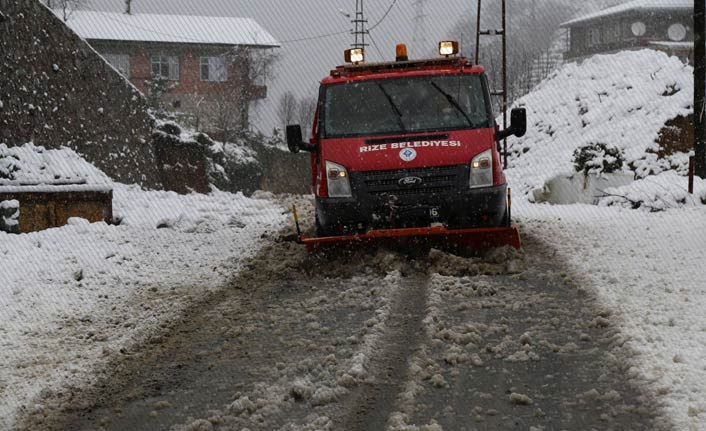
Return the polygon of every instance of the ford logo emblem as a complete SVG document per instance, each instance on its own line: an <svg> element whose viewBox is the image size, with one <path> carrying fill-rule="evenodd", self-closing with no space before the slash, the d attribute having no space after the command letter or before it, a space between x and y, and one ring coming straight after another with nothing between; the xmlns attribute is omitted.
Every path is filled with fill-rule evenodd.
<svg viewBox="0 0 706 431"><path fill-rule="evenodd" d="M414 186L421 185L423 182L422 178L413 176L408 176L410 177L405 177L400 179L398 182L399 185L403 187L409 187Z"/></svg>

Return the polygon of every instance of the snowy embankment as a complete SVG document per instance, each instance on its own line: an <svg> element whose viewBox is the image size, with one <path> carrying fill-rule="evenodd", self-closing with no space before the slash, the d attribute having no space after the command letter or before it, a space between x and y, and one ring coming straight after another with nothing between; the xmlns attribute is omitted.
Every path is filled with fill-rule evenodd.
<svg viewBox="0 0 706 431"><path fill-rule="evenodd" d="M666 412L679 430L706 430L706 364L703 359L706 348L706 325L703 318L706 307L706 278L703 271L703 256L706 244L706 181L696 178L694 195L687 193L688 148L661 148L660 132L670 120L691 115L693 98L693 69L662 53L646 50L593 57L580 64L567 64L517 103L528 109L528 133L524 138L510 140L510 168L507 172L509 182L519 196L513 213L524 226L525 233L533 233L549 243L589 282L602 302L614 311L613 318L622 330L627 348L635 354L630 372L644 379L653 393L665 404ZM554 205L532 203L534 190L543 187L548 180L574 174L574 150L596 142L620 149L624 159L622 172L635 175L635 181L629 185L603 190L595 205Z"/></svg>
<svg viewBox="0 0 706 431"><path fill-rule="evenodd" d="M525 230L541 237L558 251L595 290L600 301L613 311L611 318L621 328L627 348L638 354L630 360L634 366L629 371L633 377L641 376L648 384L649 388L666 407L666 412L678 430L706 430L706 363L703 356L706 351L706 277L704 273L703 255L706 248L706 206L655 213L617 208L604 208L587 205L567 205L561 206L537 205L524 202L517 205L514 213L519 214Z"/></svg>
<svg viewBox="0 0 706 431"><path fill-rule="evenodd" d="M682 63L678 58L650 50L595 56L580 64L570 63L554 73L531 93L517 101L515 105L524 106L528 109L528 132L523 138L512 138L508 141L510 156L508 178L516 193L528 196L532 190L543 187L547 181L557 176L574 174L574 150L587 145L600 143L621 150L625 162L622 171L634 173L638 180L631 190L648 188L667 195L687 188L686 174L689 154L681 148L661 148L657 142L667 122L676 118L689 116L693 111L693 68ZM671 171L682 176L663 177L659 185L640 184L644 178ZM706 201L706 182L696 181L701 193L697 195ZM624 195L625 190L614 189L604 191L612 195ZM633 205L628 199L622 199L624 203ZM613 198L609 204L618 203Z"/></svg>
<svg viewBox="0 0 706 431"><path fill-rule="evenodd" d="M281 209L268 200L218 192L207 195L179 195L168 192L147 192L135 187L114 184L114 212L121 225L92 224L80 219L72 219L68 226L31 234L11 235L0 232L0 383L0 429L11 429L18 415L40 394L70 392L72 388L93 381L92 370L108 361L112 356L129 353L130 347L148 338L165 323L178 317L181 310L208 294L223 287L237 272L241 263L259 249L262 235L280 226L283 217Z"/></svg>

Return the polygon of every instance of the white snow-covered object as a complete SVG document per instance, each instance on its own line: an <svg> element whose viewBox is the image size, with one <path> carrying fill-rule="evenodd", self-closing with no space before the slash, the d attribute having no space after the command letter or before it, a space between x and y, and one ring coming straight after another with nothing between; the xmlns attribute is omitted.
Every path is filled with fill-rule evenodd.
<svg viewBox="0 0 706 431"><path fill-rule="evenodd" d="M706 204L706 180L696 177L694 181L694 194L688 194L688 179L672 171L667 171L655 176L650 176L626 186L605 189L605 196L598 200L600 206L618 206L628 208L640 209L653 212L682 207L692 207Z"/></svg>
<svg viewBox="0 0 706 431"><path fill-rule="evenodd" d="M686 163L689 159L679 152L666 159L658 159L656 142L666 122L680 116L687 116L693 113L693 68L664 53L647 49L592 57L579 64L570 62L551 75L530 93L517 101L514 106L527 107L528 129L525 137L508 139L509 168L506 172L510 184L518 195L527 196L535 189L543 187L547 181L559 175L569 176L574 173L574 152L577 148L596 143L604 143L621 151L628 166L633 167L638 178L672 169L685 173L685 168L671 166Z"/></svg>
<svg viewBox="0 0 706 431"><path fill-rule="evenodd" d="M99 40L170 43L234 45L240 46L279 47L279 42L254 20L249 18L150 14L129 14L108 12L81 11L76 9L65 23L81 37L88 40Z"/></svg>
<svg viewBox="0 0 706 431"><path fill-rule="evenodd" d="M605 196L607 190L628 185L632 183L634 179L634 174L627 172L610 173L600 174L579 172L572 175L559 175L547 181L543 187L538 189L533 190L532 197L536 203L545 202L553 204L574 204L578 203L587 204L597 204L601 198Z"/></svg>
<svg viewBox="0 0 706 431"><path fill-rule="evenodd" d="M0 201L0 231L3 231L17 233L19 229L19 217L20 205L17 200L7 200L5 201Z"/></svg>
<svg viewBox="0 0 706 431"><path fill-rule="evenodd" d="M0 193L43 192L74 191L99 191L106 192L112 190L112 181L101 171L92 165L72 150L67 148L48 150L43 147L29 143L19 147L9 147L4 144L0 144Z"/></svg>

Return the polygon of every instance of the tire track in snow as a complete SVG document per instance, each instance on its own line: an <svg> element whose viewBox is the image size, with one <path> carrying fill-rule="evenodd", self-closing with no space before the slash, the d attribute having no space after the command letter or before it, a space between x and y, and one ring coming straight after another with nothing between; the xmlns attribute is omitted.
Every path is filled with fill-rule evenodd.
<svg viewBox="0 0 706 431"><path fill-rule="evenodd" d="M206 422L219 425L219 430L314 430L332 429L330 419L339 415L339 401L367 379L381 331L388 319L391 297L399 292L399 272L391 268L404 264L388 256L312 258L299 246L283 241L264 250L234 282L232 288L199 305L165 336L118 364L114 373L106 372L98 387L77 395L82 401L43 411L28 428L72 430L191 430Z"/></svg>
<svg viewBox="0 0 706 431"><path fill-rule="evenodd" d="M373 352L374 356L368 366L369 370L367 379L359 385L343 405L341 417L334 421L334 430L383 430L388 420L388 415L392 410L399 392L407 379L408 361L412 356L420 341L422 335L422 321L427 300L428 280L426 276L416 275L414 276L401 278L397 290L391 300L390 311L384 323L383 333L377 338Z"/></svg>
<svg viewBox="0 0 706 431"><path fill-rule="evenodd" d="M473 276L432 274L429 289L429 303L424 325L428 341L410 362L409 378L386 427L389 431L496 430L521 429L539 430L566 429L639 430L668 430L672 427L661 415L659 405L644 389L639 379L624 372L630 367L629 352L621 351L622 338L615 327L614 316L608 311L597 306L589 291L574 280L564 263L556 260L550 249L534 238L525 237L526 268L522 273Z"/></svg>

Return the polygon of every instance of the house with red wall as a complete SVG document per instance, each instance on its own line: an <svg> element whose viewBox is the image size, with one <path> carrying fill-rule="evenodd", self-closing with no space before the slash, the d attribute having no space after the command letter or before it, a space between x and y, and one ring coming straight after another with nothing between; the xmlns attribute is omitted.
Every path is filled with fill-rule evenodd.
<svg viewBox="0 0 706 431"><path fill-rule="evenodd" d="M275 38L256 22L249 18L118 13L75 10L65 23L84 39L137 88L162 107L182 114L196 127L216 134L220 132L228 134L246 128L249 122L249 103L267 97L265 77L272 58L272 50L280 46Z"/></svg>

